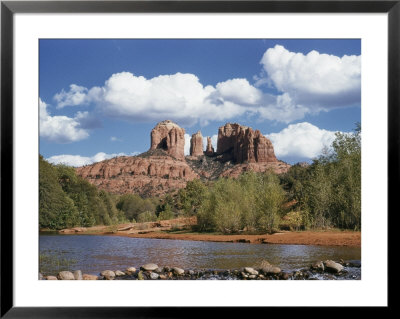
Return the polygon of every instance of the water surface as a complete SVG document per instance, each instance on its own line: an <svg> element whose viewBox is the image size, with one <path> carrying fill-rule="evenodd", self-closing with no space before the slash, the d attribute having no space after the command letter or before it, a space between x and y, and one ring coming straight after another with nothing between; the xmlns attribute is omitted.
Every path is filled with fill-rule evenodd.
<svg viewBox="0 0 400 319"><path fill-rule="evenodd" d="M112 236L82 235L44 235L40 234L39 239L40 254L53 256L74 261L67 270L81 270L85 273L96 274L106 269L117 270L122 270L132 266L137 268L146 263L155 263L160 266L175 266L186 269L235 269L247 266L256 266L265 260L285 270L290 271L310 266L315 261L328 259L337 260L361 260L361 248L351 247L296 245L264 244L228 243L215 242L138 238ZM59 271L58 266L54 266L51 272L55 273Z"/></svg>

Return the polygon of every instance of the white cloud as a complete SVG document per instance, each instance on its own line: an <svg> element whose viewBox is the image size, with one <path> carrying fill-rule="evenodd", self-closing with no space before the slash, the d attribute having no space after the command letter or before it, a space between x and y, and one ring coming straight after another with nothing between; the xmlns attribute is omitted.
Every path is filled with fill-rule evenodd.
<svg viewBox="0 0 400 319"><path fill-rule="evenodd" d="M322 151L325 147L329 149L335 137L335 132L322 129L307 122L302 122L304 123L292 124L278 133L273 133L264 135L272 141L274 148L275 154L278 158L287 156L294 157L300 157L312 159L322 154Z"/></svg>
<svg viewBox="0 0 400 319"><path fill-rule="evenodd" d="M184 150L184 155L186 156L190 155L190 144L191 136L189 134L185 133L184 136L185 141Z"/></svg>
<svg viewBox="0 0 400 319"><path fill-rule="evenodd" d="M276 45L275 47L266 50L260 62L267 74L269 82L280 91L289 94L292 99L298 104L308 107L319 108L324 108L345 106L360 103L361 93L361 56L349 56L345 55L341 58L337 56L320 53L314 50L305 55L301 53L290 52L281 45Z"/></svg>
<svg viewBox="0 0 400 319"><path fill-rule="evenodd" d="M66 106L72 106L84 104L88 103L87 98L87 92L88 92L87 88L73 84L70 85L70 89L67 93L63 88L62 91L58 93L54 96L54 99L57 103L57 108L62 108Z"/></svg>
<svg viewBox="0 0 400 319"><path fill-rule="evenodd" d="M289 51L282 46L278 45L265 51L260 63L264 66L262 72L254 78L255 84L250 84L247 79L241 78L228 79L213 86L202 84L197 76L189 73L178 73L170 75L160 75L150 79L127 72L114 73L101 87L87 88L72 84L68 92L63 90L54 96L58 109L70 105L83 105L94 103L97 110L108 116L136 122L141 121L157 122L168 118L182 125L192 125L198 123L205 125L212 121L222 121L245 115L255 116L262 120L265 119L287 123L301 119L307 114L338 107L357 105L360 103L361 63L361 56L348 56L338 57L312 51L306 55ZM267 83L276 88L280 94L264 93L261 89Z"/></svg>
<svg viewBox="0 0 400 319"><path fill-rule="evenodd" d="M46 159L47 161L53 164L64 164L69 166L78 167L88 165L108 159L119 156L134 156L140 153L136 152L128 154L122 153L109 154L102 152L100 152L91 157L87 157L78 155L67 155L67 154L52 156Z"/></svg>
<svg viewBox="0 0 400 319"><path fill-rule="evenodd" d="M224 119L240 115L245 111L242 107L229 100L216 103L210 99L210 95L216 90L211 86L203 86L195 75L178 73L171 75L162 75L149 79L126 72L113 74L106 82L104 87L96 90L96 100L101 101L100 105L105 114L116 117L122 117L135 120L162 120L166 118L171 118L178 122L188 124L194 124L200 119L206 121L214 119Z"/></svg>
<svg viewBox="0 0 400 319"><path fill-rule="evenodd" d="M112 136L111 138L110 136L110 141L114 142L121 141L123 141L121 139L114 136Z"/></svg>
<svg viewBox="0 0 400 319"><path fill-rule="evenodd" d="M304 118L307 113L311 113L310 109L304 106L296 104L292 99L289 94L285 93L274 97L274 101L267 103L263 106L258 107L252 112L257 115L262 119L274 120L277 121L287 123Z"/></svg>
<svg viewBox="0 0 400 319"><path fill-rule="evenodd" d="M39 98L40 126L40 136L44 138L49 141L59 143L68 143L78 141L86 138L90 135L87 130L81 127L80 121L84 119L88 116L88 112L80 113L79 111L76 117L72 118L65 116L51 116L47 109L47 104Z"/></svg>
<svg viewBox="0 0 400 319"><path fill-rule="evenodd" d="M170 118L179 123L191 125L197 123L206 124L212 120L226 120L244 114L248 105L256 103L257 100L261 100L262 92L248 83L246 79L236 79L218 83L216 87L210 86L203 86L195 75L179 73L171 75L161 75L150 79L127 72L120 72L112 75L105 83L103 87L94 87L89 89L71 84L69 92L62 91L54 96L59 108L69 105L84 105L92 102L96 104L98 110L102 111L105 115L135 121L158 121Z"/></svg>
<svg viewBox="0 0 400 319"><path fill-rule="evenodd" d="M220 97L238 104L243 105L252 104L250 105L260 104L263 94L260 90L253 86L245 79L233 79L218 83L216 86L217 92Z"/></svg>

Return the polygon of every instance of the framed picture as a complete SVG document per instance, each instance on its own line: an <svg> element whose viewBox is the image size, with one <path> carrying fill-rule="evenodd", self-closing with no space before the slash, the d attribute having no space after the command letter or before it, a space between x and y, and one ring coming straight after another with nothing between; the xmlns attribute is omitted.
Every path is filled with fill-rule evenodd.
<svg viewBox="0 0 400 319"><path fill-rule="evenodd" d="M188 307L222 307L388 306L388 236L389 212L397 208L394 200L399 158L399 31L400 5L398 1L28 1L1 1L1 317L55 317L62 313L76 317L190 316Z"/></svg>

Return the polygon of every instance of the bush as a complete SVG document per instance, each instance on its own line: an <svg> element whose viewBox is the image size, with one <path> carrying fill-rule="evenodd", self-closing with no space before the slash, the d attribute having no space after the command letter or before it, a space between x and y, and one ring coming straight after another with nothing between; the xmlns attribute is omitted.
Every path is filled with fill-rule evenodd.
<svg viewBox="0 0 400 319"><path fill-rule="evenodd" d="M157 220L157 217L155 213L154 212L146 211L147 212L140 213L137 218L137 222L139 223L148 222L153 222Z"/></svg>
<svg viewBox="0 0 400 319"><path fill-rule="evenodd" d="M147 211L154 212L156 207L151 199L142 199L139 195L135 194L125 194L120 197L116 205L117 208L124 212L125 217L129 220L138 219L138 215L142 213Z"/></svg>
<svg viewBox="0 0 400 319"><path fill-rule="evenodd" d="M293 230L297 231L303 228L304 228L303 221L303 217L301 212L299 211L292 211L285 215L282 219L280 224L280 228L283 229Z"/></svg>
<svg viewBox="0 0 400 319"><path fill-rule="evenodd" d="M170 206L167 204L164 211L159 212L159 214L157 218L159 220L167 220L175 218L175 215Z"/></svg>
<svg viewBox="0 0 400 319"><path fill-rule="evenodd" d="M284 192L276 175L271 173L263 174L259 174L252 172L242 174L239 179L223 178L216 181L206 194L202 203L198 211L198 225L201 230L208 230L219 231L225 233L231 233L236 232L245 228L249 230L258 230L270 232L274 231L278 225L280 219L281 209L281 205L284 199Z"/></svg>

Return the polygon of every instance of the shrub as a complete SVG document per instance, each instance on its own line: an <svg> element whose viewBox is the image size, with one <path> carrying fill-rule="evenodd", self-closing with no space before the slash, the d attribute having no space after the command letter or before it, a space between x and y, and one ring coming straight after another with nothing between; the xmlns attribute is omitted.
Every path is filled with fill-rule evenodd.
<svg viewBox="0 0 400 319"><path fill-rule="evenodd" d="M281 221L280 226L281 230L282 229L296 230L297 231L304 227L303 222L303 217L301 212L299 211L292 211L285 215Z"/></svg>
<svg viewBox="0 0 400 319"><path fill-rule="evenodd" d="M158 218L156 219L161 220L166 220L173 219L175 216L171 209L166 209L168 210L165 210L159 213Z"/></svg>
<svg viewBox="0 0 400 319"><path fill-rule="evenodd" d="M154 212L146 211L147 212L140 213L137 218L137 220L139 223L148 222L152 222L157 220L156 214Z"/></svg>

